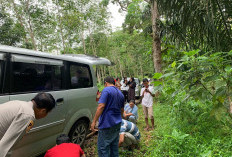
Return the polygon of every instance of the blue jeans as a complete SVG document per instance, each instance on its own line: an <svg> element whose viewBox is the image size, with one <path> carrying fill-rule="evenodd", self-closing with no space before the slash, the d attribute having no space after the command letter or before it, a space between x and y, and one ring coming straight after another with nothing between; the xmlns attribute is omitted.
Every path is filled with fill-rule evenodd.
<svg viewBox="0 0 232 157"><path fill-rule="evenodd" d="M119 139L119 135L121 123L118 124L110 128L103 129L99 129L98 136L98 156L101 157L117 157L119 156L118 147Z"/></svg>

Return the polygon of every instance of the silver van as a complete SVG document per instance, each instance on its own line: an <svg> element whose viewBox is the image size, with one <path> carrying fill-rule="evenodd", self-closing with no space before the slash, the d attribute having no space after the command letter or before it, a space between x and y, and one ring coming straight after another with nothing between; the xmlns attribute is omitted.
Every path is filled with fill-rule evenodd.
<svg viewBox="0 0 232 157"><path fill-rule="evenodd" d="M64 133L69 135L73 142L80 144L83 144L91 122L95 113L97 105L96 98L98 90L96 80L95 73L93 69L93 65L109 65L112 63L107 59L82 55L54 55L31 50L0 45L0 104L13 100L17 100L30 101L37 93L42 91L51 93L56 100L57 104L55 108L46 118L36 121L34 126L13 149L12 157L34 157L44 152L55 145L55 139L59 134Z"/></svg>

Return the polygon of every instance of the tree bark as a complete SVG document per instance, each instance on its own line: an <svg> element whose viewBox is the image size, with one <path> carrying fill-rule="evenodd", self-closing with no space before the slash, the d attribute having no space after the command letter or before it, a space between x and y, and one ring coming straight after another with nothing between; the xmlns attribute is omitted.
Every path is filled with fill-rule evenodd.
<svg viewBox="0 0 232 157"><path fill-rule="evenodd" d="M58 16L58 20L60 31L61 38L62 42L63 50L63 54L66 54L66 49L64 36L63 32L63 28L61 20L61 18L60 14L62 14L60 9L59 8L59 4L57 0L56 2L56 7L58 11L57 16Z"/></svg>
<svg viewBox="0 0 232 157"><path fill-rule="evenodd" d="M16 17L18 20L21 26L22 27L23 27L26 32L28 30L23 22L23 20L22 15L18 12L17 7L14 1L11 1L13 5L13 7ZM26 34L25 37L25 43L29 43L27 36Z"/></svg>
<svg viewBox="0 0 232 157"><path fill-rule="evenodd" d="M162 73L162 66L161 49L161 40L159 34L160 30L159 29L159 25L158 27L157 20L159 19L159 15L158 11L157 2L156 0L151 0L151 11L152 17L151 15L152 25L152 35L153 39L152 50L153 57L154 67L156 73Z"/></svg>
<svg viewBox="0 0 232 157"><path fill-rule="evenodd" d="M28 15L28 20L29 30L29 34L31 38L34 51L35 50L37 50L37 47L35 39L34 31L32 27L31 20L31 16L29 12L29 3L30 1L29 0L26 2L26 6L25 9L26 7L26 12Z"/></svg>
<svg viewBox="0 0 232 157"><path fill-rule="evenodd" d="M82 30L81 34L82 38L82 42L83 46L84 54L87 54L86 51L85 41L84 36L84 30Z"/></svg>
<svg viewBox="0 0 232 157"><path fill-rule="evenodd" d="M140 71L140 76L141 74L143 79L144 77L144 72L141 58L143 57L139 57L139 61Z"/></svg>
<svg viewBox="0 0 232 157"><path fill-rule="evenodd" d="M100 79L101 83L100 81L101 84L104 77L104 75L103 70L104 66L101 66L100 69Z"/></svg>
<svg viewBox="0 0 232 157"><path fill-rule="evenodd" d="M95 45L94 40L92 36L92 34L90 30L90 27L89 29L89 33L90 41L90 45L92 49L92 52L94 56L97 56L96 46Z"/></svg>
<svg viewBox="0 0 232 157"><path fill-rule="evenodd" d="M100 67L97 67L97 81L98 83L101 82L100 69Z"/></svg>
<svg viewBox="0 0 232 157"><path fill-rule="evenodd" d="M123 73L122 66L120 62L120 59L118 58L119 69L121 77L122 78L123 77Z"/></svg>

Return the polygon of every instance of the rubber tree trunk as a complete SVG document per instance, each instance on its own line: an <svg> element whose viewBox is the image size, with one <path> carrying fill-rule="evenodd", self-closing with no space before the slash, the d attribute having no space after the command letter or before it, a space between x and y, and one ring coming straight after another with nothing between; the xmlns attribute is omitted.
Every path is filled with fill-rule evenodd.
<svg viewBox="0 0 232 157"><path fill-rule="evenodd" d="M28 0L27 2L26 0L26 5L25 10L28 16L28 20L29 30L29 35L30 35L33 47L34 50L37 50L36 39L35 41L35 37L34 33L35 35L32 25L31 20L31 16L29 12L29 6L30 0Z"/></svg>
<svg viewBox="0 0 232 157"><path fill-rule="evenodd" d="M119 68L120 74L121 79L123 77L123 73L122 64L120 62L120 58L116 58L118 59ZM117 75L117 77L118 77L118 76Z"/></svg>
<svg viewBox="0 0 232 157"><path fill-rule="evenodd" d="M159 15L158 11L157 2L156 0L152 0L150 1L151 3L151 9L152 17L151 15L152 25L152 35L153 39L152 50L153 57L154 67L156 73L160 73L162 72L162 68L161 64L162 66L161 49L161 42L160 38L159 33L160 32L159 27L157 23L158 18L159 20Z"/></svg>

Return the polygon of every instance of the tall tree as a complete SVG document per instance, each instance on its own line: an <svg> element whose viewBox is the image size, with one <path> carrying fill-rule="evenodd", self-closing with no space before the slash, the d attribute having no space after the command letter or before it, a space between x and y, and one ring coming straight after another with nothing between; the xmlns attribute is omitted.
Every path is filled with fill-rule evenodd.
<svg viewBox="0 0 232 157"><path fill-rule="evenodd" d="M158 23L159 18L160 18L158 9L157 2L156 0L151 0L147 2L151 5L151 11L152 31L153 42L152 47L153 48L152 51L154 64L155 72L160 73L162 72L162 65L161 50L161 46L160 31Z"/></svg>
<svg viewBox="0 0 232 157"><path fill-rule="evenodd" d="M25 34L23 27L18 23L14 23L13 21L14 20L10 18L7 13L5 13L3 8L1 8L0 17L1 24L0 25L0 42L1 44L13 46L20 42L23 38L24 38Z"/></svg>
<svg viewBox="0 0 232 157"><path fill-rule="evenodd" d="M134 28L136 22L138 27L141 20L141 18L139 21L135 22L134 19L136 18L130 17L134 14L135 17L137 14L136 10L140 9L140 5L145 2L149 5L151 6L150 9L151 15L150 13L150 18L152 25L152 36L153 40L152 47L152 53L153 55L152 60L153 58L155 72L160 73L162 72L162 65L161 46L160 31L158 22L160 17L159 14L157 2L156 0L130 0L132 1L126 0L112 0L113 3L118 3L120 6L122 10L127 10L128 12L126 19L128 24L130 24L130 28ZM139 7L132 7L130 6L135 6L136 5ZM132 12L132 14L129 13ZM127 9L129 8L130 10Z"/></svg>

